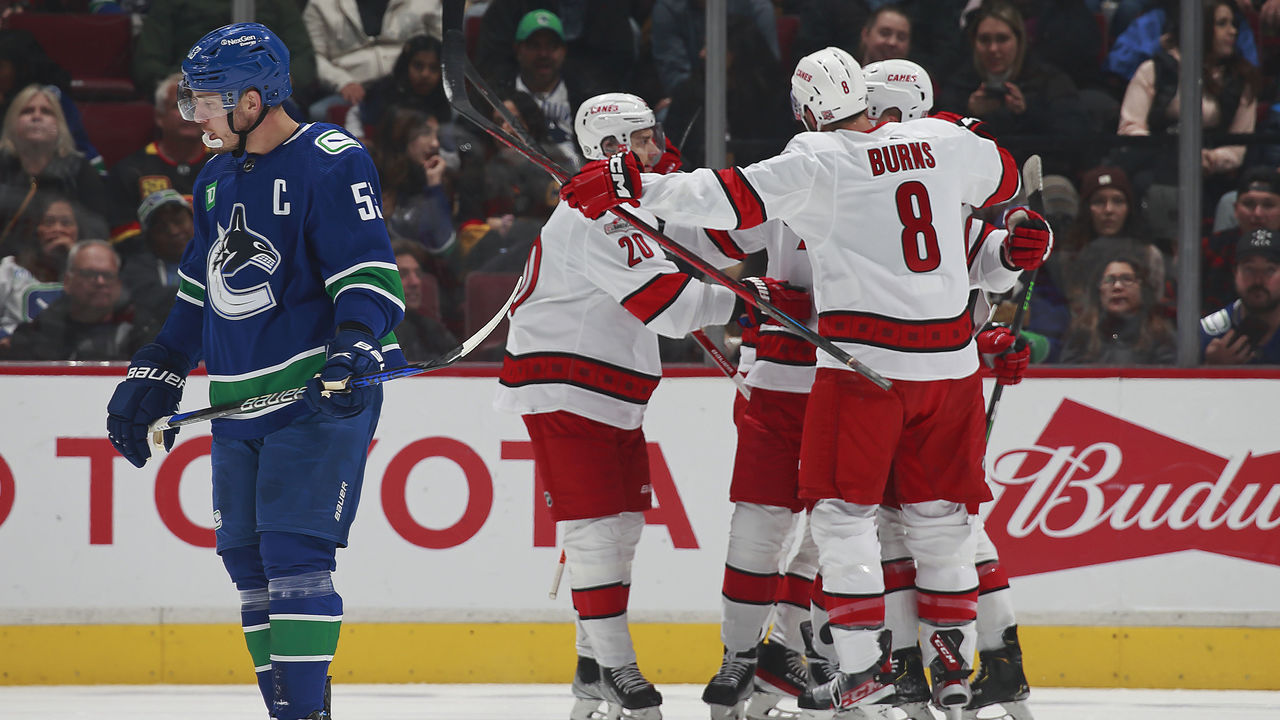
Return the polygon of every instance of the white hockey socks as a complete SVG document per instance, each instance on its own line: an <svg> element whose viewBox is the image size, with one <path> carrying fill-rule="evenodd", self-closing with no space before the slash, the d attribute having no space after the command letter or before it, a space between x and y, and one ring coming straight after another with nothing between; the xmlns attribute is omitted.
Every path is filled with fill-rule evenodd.
<svg viewBox="0 0 1280 720"><path fill-rule="evenodd" d="M978 584L977 647L979 651L999 650L1004 647L1003 636L1007 628L1016 625L1016 616L1007 574L1001 565L996 549L985 531L985 527L979 521L976 556Z"/></svg>
<svg viewBox="0 0 1280 720"><path fill-rule="evenodd" d="M920 620L920 644L926 668L936 661L954 678L966 676L972 667L976 648L977 578L974 562L977 545L977 516L970 516L963 505L941 501L903 505L901 515L906 531L906 544L916 562L917 607Z"/></svg>
<svg viewBox="0 0 1280 720"><path fill-rule="evenodd" d="M810 606L814 591L814 581L818 571L818 548L813 540L807 515L799 514L795 526L797 541L796 551L787 564L777 592L773 627L769 637L771 643L779 643L792 650L803 653L805 646L799 627L801 623L810 619Z"/></svg>
<svg viewBox="0 0 1280 720"><path fill-rule="evenodd" d="M810 514L813 536L819 551L820 566L824 582L823 592L834 644L842 672L853 674L864 671L879 661L882 653L878 643L879 632L884 626L884 587L875 522L876 506L860 505L832 499L825 499L818 502Z"/></svg>
<svg viewBox="0 0 1280 720"><path fill-rule="evenodd" d="M885 586L885 623L892 633L892 649L896 651L903 648L915 646L918 625L915 563L906 544L906 530L899 510L881 505L877 514L877 527L881 550L881 560Z"/></svg>
<svg viewBox="0 0 1280 720"><path fill-rule="evenodd" d="M574 605L589 648L600 665L613 668L635 662L635 654L628 626L627 616L632 562L644 525L644 515L638 512L627 512L602 518L565 521L563 542ZM579 641L580 652L585 644Z"/></svg>
<svg viewBox="0 0 1280 720"><path fill-rule="evenodd" d="M779 569L787 537L793 524L794 514L787 508L751 503L739 502L734 504L722 588L722 607L721 640L727 649L736 653L753 649L761 639L775 600L779 583Z"/></svg>

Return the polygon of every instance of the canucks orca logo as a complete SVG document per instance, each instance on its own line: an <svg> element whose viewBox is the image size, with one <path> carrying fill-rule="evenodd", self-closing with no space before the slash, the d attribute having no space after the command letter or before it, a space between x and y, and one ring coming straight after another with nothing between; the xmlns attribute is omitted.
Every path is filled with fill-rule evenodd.
<svg viewBox="0 0 1280 720"><path fill-rule="evenodd" d="M269 240L247 226L245 205L238 203L233 206L229 227L225 229L218 225L218 240L212 244L207 259L207 298L218 315L231 320L245 319L275 306L276 302L269 283L270 277L279 265L281 256Z"/></svg>

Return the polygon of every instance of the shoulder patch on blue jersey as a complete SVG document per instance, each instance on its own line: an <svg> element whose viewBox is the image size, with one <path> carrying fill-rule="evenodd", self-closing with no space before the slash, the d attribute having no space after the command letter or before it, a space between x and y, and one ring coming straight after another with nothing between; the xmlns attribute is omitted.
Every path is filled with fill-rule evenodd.
<svg viewBox="0 0 1280 720"><path fill-rule="evenodd" d="M314 141L315 145L325 152L331 155L337 155L353 147L360 147L360 143L344 133L338 130L329 130L317 136Z"/></svg>
<svg viewBox="0 0 1280 720"><path fill-rule="evenodd" d="M206 186L204 194L205 206L206 211L211 210L215 204L217 180L214 180Z"/></svg>

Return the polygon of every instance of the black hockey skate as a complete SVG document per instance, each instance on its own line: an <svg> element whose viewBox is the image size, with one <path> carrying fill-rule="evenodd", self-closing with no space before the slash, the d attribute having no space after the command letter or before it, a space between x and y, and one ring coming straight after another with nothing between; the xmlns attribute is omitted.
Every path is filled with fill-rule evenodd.
<svg viewBox="0 0 1280 720"><path fill-rule="evenodd" d="M570 720L616 720L621 709L609 704L606 700L602 683L600 669L595 659L579 655L572 687L575 702L571 711Z"/></svg>
<svg viewBox="0 0 1280 720"><path fill-rule="evenodd" d="M748 650L736 653L725 648L722 665L704 689L702 696L703 701L709 705L712 720L741 720L746 701L750 696L754 686L754 678L757 667L757 648L753 647Z"/></svg>
<svg viewBox="0 0 1280 720"><path fill-rule="evenodd" d="M905 713L908 720L934 720L934 716L928 708L931 697L930 688L924 670L921 650L917 645L914 645L891 652L891 658L895 695L886 701Z"/></svg>
<svg viewBox="0 0 1280 720"><path fill-rule="evenodd" d="M934 630L929 641L938 654L930 664L930 673L932 685L932 701L934 706L947 713L954 709L958 711L968 704L972 696L969 685L969 676L972 671L961 652L963 633L960 629Z"/></svg>
<svg viewBox="0 0 1280 720"><path fill-rule="evenodd" d="M600 666L601 683L607 701L621 707L621 717L630 720L661 720L662 715L659 707L662 702L662 697L658 690L641 673L636 663L632 662L626 665L612 668Z"/></svg>
<svg viewBox="0 0 1280 720"><path fill-rule="evenodd" d="M1025 702L1030 692L1022 661L1022 653L1017 635L1017 625L1006 628L1002 636L1003 646L999 650L979 651L979 668L971 687L972 698L965 709L964 717L968 720L977 719L977 711L981 708L999 704L1011 720L1032 720L1032 714Z"/></svg>
<svg viewBox="0 0 1280 720"><path fill-rule="evenodd" d="M825 709L845 710L860 705L882 704L894 694L894 686L892 682L892 664L890 658L891 641L888 631L882 631L878 639L881 652L880 659L864 670L850 674L834 668L834 676L830 681L807 690L798 698L798 706L804 710Z"/></svg>
<svg viewBox="0 0 1280 720"><path fill-rule="evenodd" d="M816 650L811 621L803 621L800 625L801 634L806 648L805 659L808 677L807 689L830 682L838 671L838 663L824 656Z"/></svg>
<svg viewBox="0 0 1280 720"><path fill-rule="evenodd" d="M764 642L759 647L759 660L756 672L756 685L761 691L773 694L797 697L808 687L808 668L803 654L787 647L779 642Z"/></svg>

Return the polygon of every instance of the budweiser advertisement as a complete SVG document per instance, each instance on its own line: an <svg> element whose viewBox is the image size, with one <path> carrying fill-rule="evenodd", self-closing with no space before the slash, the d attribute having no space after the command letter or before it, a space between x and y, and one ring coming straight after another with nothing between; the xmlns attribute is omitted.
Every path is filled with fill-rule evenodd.
<svg viewBox="0 0 1280 720"><path fill-rule="evenodd" d="M1274 417L1280 400L1280 384L1270 379L1079 378L1034 380L1007 392L987 454L987 474L996 499L983 507L984 520L1029 620L1072 621L1093 612L1127 616L1126 621L1209 623L1279 624L1273 614L1280 610L1280 434Z"/></svg>
<svg viewBox="0 0 1280 720"><path fill-rule="evenodd" d="M1274 378L1032 378L1005 393L986 465L996 500L982 507L987 530L1001 552L1024 623L1280 625L1280 432L1275 421L1280 385ZM236 595L212 549L208 425L184 427L173 450L139 471L115 455L105 437L105 405L124 368L43 370L0 368L0 391L7 409L0 441L0 623L235 621ZM384 412L370 455L350 547L339 552L337 577L350 620L513 620L568 617L569 592L552 601L546 593L559 553L522 422L491 410L495 373L489 367L411 378L387 385ZM726 491L736 443L731 417L734 386L702 370L677 372L662 381L646 421L655 501L635 564L631 604L637 619L716 622L730 508ZM208 384L199 375L191 380L183 409L199 408Z"/></svg>

